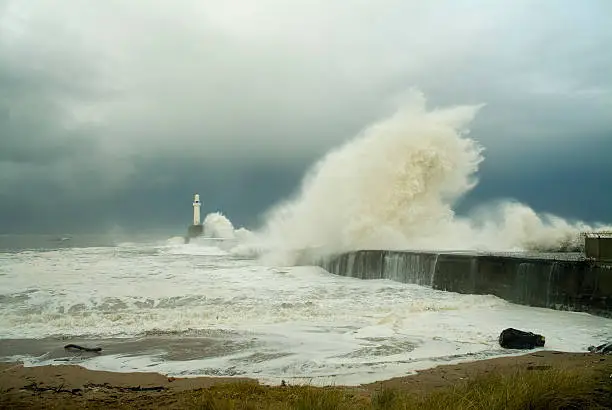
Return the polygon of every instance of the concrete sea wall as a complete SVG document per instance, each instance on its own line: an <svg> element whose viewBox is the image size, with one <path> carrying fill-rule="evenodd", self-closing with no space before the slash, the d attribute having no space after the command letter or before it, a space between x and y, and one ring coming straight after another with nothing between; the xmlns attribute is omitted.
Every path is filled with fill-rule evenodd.
<svg viewBox="0 0 612 410"><path fill-rule="evenodd" d="M583 258L559 255L552 257L532 257L454 253L441 253L363 250L317 259L315 264L335 274L363 279L388 279L406 283L430 286L439 290L470 294L490 294L518 304L564 310L581 311L603 316L612 317L612 264L597 264Z"/></svg>

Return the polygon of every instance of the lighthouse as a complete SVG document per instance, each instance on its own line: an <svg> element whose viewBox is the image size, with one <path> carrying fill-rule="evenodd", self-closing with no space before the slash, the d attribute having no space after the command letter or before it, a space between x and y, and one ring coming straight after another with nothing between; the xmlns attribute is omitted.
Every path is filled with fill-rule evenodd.
<svg viewBox="0 0 612 410"><path fill-rule="evenodd" d="M200 211L201 205L200 198L199 194L195 194L193 202L193 218L192 225L188 229L187 235L185 238L185 242L188 243L190 239L202 235L203 231L203 226L201 223L201 215Z"/></svg>
<svg viewBox="0 0 612 410"><path fill-rule="evenodd" d="M193 225L200 225L200 210L201 204L199 194L195 194L193 204Z"/></svg>

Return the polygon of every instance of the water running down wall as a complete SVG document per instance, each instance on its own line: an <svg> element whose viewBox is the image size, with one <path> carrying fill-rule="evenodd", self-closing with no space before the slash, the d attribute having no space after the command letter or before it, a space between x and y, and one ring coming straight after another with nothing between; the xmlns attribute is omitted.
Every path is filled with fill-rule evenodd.
<svg viewBox="0 0 612 410"><path fill-rule="evenodd" d="M556 257L524 257L500 255L486 255L368 250L363 250L317 259L315 264L335 274L363 279L387 279L407 283L429 286L439 290L470 294L490 294L518 304L562 310L581 311L603 316L612 317L612 265L596 264L583 258L560 255Z"/></svg>

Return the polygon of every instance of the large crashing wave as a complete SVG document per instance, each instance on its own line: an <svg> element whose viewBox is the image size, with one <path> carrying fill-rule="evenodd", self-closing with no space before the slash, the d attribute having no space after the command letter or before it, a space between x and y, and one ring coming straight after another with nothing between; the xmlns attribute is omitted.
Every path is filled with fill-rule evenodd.
<svg viewBox="0 0 612 410"><path fill-rule="evenodd" d="M481 207L469 217L457 217L453 211L455 203L475 186L478 168L483 159L483 149L475 140L468 138L467 128L481 106L459 106L428 111L422 94L414 93L409 101L389 117L367 128L348 143L330 152L310 170L296 196L272 209L267 216L265 225L258 235L270 252L287 256L298 250L314 248L326 254L360 249L416 249L501 251L577 249L581 243L580 232L606 227L591 227L581 223L573 224L554 216L537 214L527 206L516 202L507 202Z"/></svg>

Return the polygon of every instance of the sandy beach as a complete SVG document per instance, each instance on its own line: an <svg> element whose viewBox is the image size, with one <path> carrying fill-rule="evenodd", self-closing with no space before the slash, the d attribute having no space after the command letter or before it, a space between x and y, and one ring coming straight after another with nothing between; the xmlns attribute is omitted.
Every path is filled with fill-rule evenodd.
<svg viewBox="0 0 612 410"><path fill-rule="evenodd" d="M88 370L78 366L67 365L26 367L19 363L2 363L0 367L0 405L4 408L180 408L190 407L187 401L195 393L223 384L254 380L235 378L212 378L208 377L186 378L171 378L155 373L117 373ZM612 357L587 353L569 353L549 351L540 351L519 356L498 358L453 365L443 365L410 375L359 386L347 388L365 396L383 388L391 388L424 394L490 373L508 374L521 370L533 371L575 369L612 371ZM273 389L284 389L279 386Z"/></svg>

